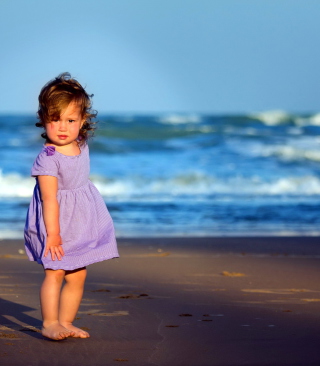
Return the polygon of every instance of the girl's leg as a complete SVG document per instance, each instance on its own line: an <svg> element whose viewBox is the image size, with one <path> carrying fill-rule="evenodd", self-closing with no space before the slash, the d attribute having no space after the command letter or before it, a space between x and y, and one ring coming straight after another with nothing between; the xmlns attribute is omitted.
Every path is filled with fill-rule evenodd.
<svg viewBox="0 0 320 366"><path fill-rule="evenodd" d="M72 323L74 320L80 305L83 293L86 276L86 268L82 268L72 271L66 271L65 278L66 282L62 290L60 298L59 319L60 324L69 330L74 332L73 337L87 338L89 335L87 332L76 327Z"/></svg>
<svg viewBox="0 0 320 366"><path fill-rule="evenodd" d="M60 293L65 274L65 270L57 270L45 269L45 276L40 292L40 298L42 315L43 321L42 334L47 337L56 340L60 340L73 335L73 333L68 330L59 323L59 319L58 315L59 307Z"/></svg>

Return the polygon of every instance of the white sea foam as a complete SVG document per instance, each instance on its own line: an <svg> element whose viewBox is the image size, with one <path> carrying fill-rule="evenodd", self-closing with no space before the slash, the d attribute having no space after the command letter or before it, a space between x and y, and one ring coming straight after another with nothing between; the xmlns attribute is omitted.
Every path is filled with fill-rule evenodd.
<svg viewBox="0 0 320 366"><path fill-rule="evenodd" d="M23 237L23 229L19 229L15 227L16 228L8 229L10 230L6 229L0 228L0 240L7 239L22 239Z"/></svg>
<svg viewBox="0 0 320 366"><path fill-rule="evenodd" d="M106 181L99 179L99 181L93 181L102 194L107 197L114 197L120 199L128 199L138 197L148 200L153 196L153 200L162 200L166 197L189 196L222 194L226 194L231 196L242 195L279 195L283 194L304 195L308 196L320 194L320 180L317 176L287 177L279 178L269 182L262 181L260 177L255 176L248 178L235 176L227 179L223 179L200 172L192 172L188 174L182 174L169 178L160 178L151 180L141 177L134 177L122 180Z"/></svg>
<svg viewBox="0 0 320 366"><path fill-rule="evenodd" d="M318 150L305 149L301 149L291 146L279 146L275 147L266 147L264 150L264 156L270 156L275 155L280 157L286 160L294 161L299 160L308 160L318 162L320 162L320 151Z"/></svg>
<svg viewBox="0 0 320 366"><path fill-rule="evenodd" d="M275 156L284 161L307 161L320 162L320 138L305 136L306 137L292 138L288 138L285 145L266 143L262 141L247 141L245 146L230 139L227 144L230 150L234 151L243 156L260 157L269 158L267 157Z"/></svg>
<svg viewBox="0 0 320 366"><path fill-rule="evenodd" d="M320 112L309 117L302 117L298 116L294 118L294 121L297 126L302 126L300 127L307 126L320 126Z"/></svg>
<svg viewBox="0 0 320 366"><path fill-rule="evenodd" d="M309 118L310 124L316 126L320 126L320 113L316 114L312 116Z"/></svg>
<svg viewBox="0 0 320 366"><path fill-rule="evenodd" d="M35 182L34 178L28 177L24 177L17 173L13 173L4 175L0 169L0 197L30 197L32 194L34 186L34 182Z"/></svg>
<svg viewBox="0 0 320 366"><path fill-rule="evenodd" d="M282 110L270 110L272 111L268 111L256 113L252 113L247 116L249 117L260 120L260 121L269 126L274 126L286 123L291 119L291 115L286 112Z"/></svg>
<svg viewBox="0 0 320 366"><path fill-rule="evenodd" d="M310 116L294 115L282 110L273 110L267 111L247 114L249 118L257 119L266 125L271 127L285 124L292 123L298 127L313 126L320 126L320 112ZM300 130L291 130L293 131L300 134Z"/></svg>
<svg viewBox="0 0 320 366"><path fill-rule="evenodd" d="M171 115L166 115L162 116L159 118L159 122L165 124L180 124L193 123L197 123L201 122L201 116L196 114L185 115L177 114L169 114Z"/></svg>

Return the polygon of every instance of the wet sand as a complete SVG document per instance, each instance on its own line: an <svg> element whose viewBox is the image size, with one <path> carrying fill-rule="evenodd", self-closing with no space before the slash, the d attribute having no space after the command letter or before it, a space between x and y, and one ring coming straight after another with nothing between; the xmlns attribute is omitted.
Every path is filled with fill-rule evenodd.
<svg viewBox="0 0 320 366"><path fill-rule="evenodd" d="M88 276L84 297L75 325L90 331L91 339L69 338L63 341L49 341L38 332L41 326L38 292L42 279L42 267L33 262L29 262L21 251L24 242L15 240L0 240L0 365L44 366L67 365L164 365L168 366L227 365L292 365L320 365L320 237L267 237L261 238L217 238L119 239L120 258L95 264L88 267Z"/></svg>

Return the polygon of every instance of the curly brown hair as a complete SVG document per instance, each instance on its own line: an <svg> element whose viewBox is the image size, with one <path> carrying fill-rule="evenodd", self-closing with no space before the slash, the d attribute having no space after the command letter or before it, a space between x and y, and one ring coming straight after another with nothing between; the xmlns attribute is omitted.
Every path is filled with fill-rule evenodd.
<svg viewBox="0 0 320 366"><path fill-rule="evenodd" d="M77 103L80 107L82 117L85 121L80 130L78 139L80 144L83 144L88 138L93 136L95 128L94 126L96 122L91 121L97 116L97 111L92 109L92 103L91 98L94 96L88 94L77 80L71 77L70 73L64 72L57 76L55 79L51 80L42 88L38 98L39 102L39 108L37 114L39 120L36 124L37 127L45 128L45 124L56 118L60 118L61 112L72 102ZM40 135L45 139L47 138L46 131Z"/></svg>

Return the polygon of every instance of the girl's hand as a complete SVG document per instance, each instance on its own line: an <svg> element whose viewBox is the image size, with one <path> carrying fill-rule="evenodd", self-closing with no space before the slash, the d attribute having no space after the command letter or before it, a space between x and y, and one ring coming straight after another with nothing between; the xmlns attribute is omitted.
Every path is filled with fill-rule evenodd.
<svg viewBox="0 0 320 366"><path fill-rule="evenodd" d="M55 260L55 256L58 260L61 260L64 255L64 252L62 246L62 241L60 235L48 235L47 237L47 241L45 250L44 257L46 257L50 250L52 260L54 261Z"/></svg>

